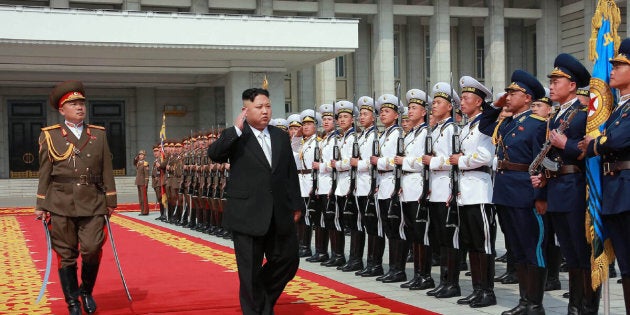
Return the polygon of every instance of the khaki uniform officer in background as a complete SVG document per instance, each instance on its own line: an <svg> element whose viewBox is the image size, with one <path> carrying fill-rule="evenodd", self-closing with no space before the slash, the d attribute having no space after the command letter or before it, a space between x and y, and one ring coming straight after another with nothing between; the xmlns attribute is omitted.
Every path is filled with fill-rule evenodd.
<svg viewBox="0 0 630 315"><path fill-rule="evenodd" d="M49 102L65 119L64 123L43 128L39 140L39 180L35 215L39 218L50 218L52 246L58 257L59 278L70 314L81 314L80 296L85 312L90 313L96 312L96 304L92 295L100 263L104 238L105 215L111 215L118 204L112 166L112 155L109 148L104 127L84 124L86 114L85 95L82 83L77 81L66 81L56 86L50 94ZM77 271L77 259L80 253L82 259L81 278L82 285L78 286Z"/></svg>
<svg viewBox="0 0 630 315"><path fill-rule="evenodd" d="M149 163L145 159L146 151L141 149L135 159L136 171L136 178L135 183L138 189L138 193L140 210L140 215L149 215L149 208L147 194L147 190L149 179Z"/></svg>

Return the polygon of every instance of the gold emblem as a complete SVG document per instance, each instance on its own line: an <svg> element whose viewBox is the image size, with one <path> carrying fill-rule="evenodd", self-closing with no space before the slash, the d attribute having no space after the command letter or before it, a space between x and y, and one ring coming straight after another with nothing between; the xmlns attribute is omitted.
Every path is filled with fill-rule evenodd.
<svg viewBox="0 0 630 315"><path fill-rule="evenodd" d="M601 138L600 136L599 143L601 145L603 144L607 141L607 137L606 136L602 136Z"/></svg>

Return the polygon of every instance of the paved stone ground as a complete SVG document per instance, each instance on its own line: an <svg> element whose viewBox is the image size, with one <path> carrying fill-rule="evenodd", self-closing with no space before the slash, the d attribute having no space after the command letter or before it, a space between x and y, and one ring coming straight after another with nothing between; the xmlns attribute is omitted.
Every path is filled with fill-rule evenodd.
<svg viewBox="0 0 630 315"><path fill-rule="evenodd" d="M399 288L399 283L387 284L375 281L374 278L365 278L354 276L354 273L346 273L314 263L305 262L303 258L300 263L300 268L364 290L376 293L395 300L443 314L498 314L515 306L518 301L518 285L511 285L495 284L495 292L497 296L498 304L491 307L476 309L456 304L458 298L440 299L427 296L424 291L413 291ZM563 290L546 292L544 299L544 304L547 315L566 314L567 299L562 298L562 294L568 290L568 273L560 273ZM218 238L162 222L154 220L159 214L153 211L149 216L138 216L136 212L122 212L121 214L131 216L155 224L162 226L222 245L232 247L233 245L231 241ZM617 278L609 280L610 314L625 314L622 287L616 282ZM0 198L0 207L25 206L32 206L36 200L32 198ZM459 281L462 288L462 296L466 296L472 291L470 277L464 276L463 271ZM128 203L137 202L137 194L119 194L119 203ZM504 242L503 235L499 233L496 243L497 250L499 255L504 254ZM506 268L504 263L496 263L496 274L502 274ZM408 277L412 276L412 263L408 263L406 269ZM438 267L433 267L433 278L437 280L439 276ZM384 267L387 267L387 254L384 254ZM599 313L604 314L604 307L602 302ZM349 237L345 245L349 247Z"/></svg>

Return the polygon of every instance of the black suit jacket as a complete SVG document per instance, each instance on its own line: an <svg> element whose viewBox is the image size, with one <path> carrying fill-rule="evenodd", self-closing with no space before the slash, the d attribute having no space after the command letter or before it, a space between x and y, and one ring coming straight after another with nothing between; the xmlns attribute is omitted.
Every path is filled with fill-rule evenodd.
<svg viewBox="0 0 630 315"><path fill-rule="evenodd" d="M225 162L229 160L230 166L229 178L225 190L227 197L227 204L223 217L223 226L230 230L254 236L261 236L266 234L271 224L275 224L277 234L286 234L294 232L293 212L297 210L301 210L304 206L300 197L297 171L290 144L289 136L283 131L273 126L268 126L271 141L272 157L272 167L270 167L262 149L250 126L245 122L243 126L242 134L239 138L234 127L226 128L220 136L208 149L208 154L211 159L218 162Z"/></svg>

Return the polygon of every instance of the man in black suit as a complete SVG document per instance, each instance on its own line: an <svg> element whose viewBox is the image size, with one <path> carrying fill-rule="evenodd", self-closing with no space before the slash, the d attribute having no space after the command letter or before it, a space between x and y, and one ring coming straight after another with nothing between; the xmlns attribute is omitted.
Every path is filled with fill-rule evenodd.
<svg viewBox="0 0 630 315"><path fill-rule="evenodd" d="M227 204L223 219L223 226L233 232L234 246L240 283L240 302L243 314L273 314L273 308L287 283L294 277L299 265L298 244L294 222L298 220L304 206L300 196L297 172L289 138L285 132L273 126L268 126L272 113L268 90L253 88L244 91L242 97L244 105L233 126L224 130L219 137L208 149L208 155L213 161L222 162L230 161L230 175L225 191L227 195ZM268 260L263 266L263 256Z"/></svg>

